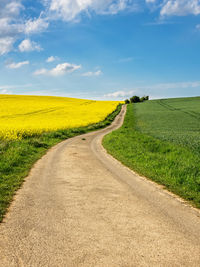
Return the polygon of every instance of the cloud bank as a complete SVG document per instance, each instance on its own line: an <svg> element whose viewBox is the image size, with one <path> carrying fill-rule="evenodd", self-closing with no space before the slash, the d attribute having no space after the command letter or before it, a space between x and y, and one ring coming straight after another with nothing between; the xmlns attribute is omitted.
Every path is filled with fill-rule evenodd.
<svg viewBox="0 0 200 267"><path fill-rule="evenodd" d="M48 2L48 6L49 10L55 17L60 18L66 21L71 21L77 18L80 14L85 13L93 13L93 12L97 14L116 14L122 11L130 9L132 10L136 9L137 6L136 1L132 0L100 0L102 1L96 0L52 0L50 1L46 1L46 5Z"/></svg>

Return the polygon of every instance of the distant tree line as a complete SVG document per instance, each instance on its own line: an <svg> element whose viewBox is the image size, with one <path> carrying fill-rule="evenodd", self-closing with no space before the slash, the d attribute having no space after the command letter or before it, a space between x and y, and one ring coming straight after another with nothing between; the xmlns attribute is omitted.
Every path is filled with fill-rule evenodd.
<svg viewBox="0 0 200 267"><path fill-rule="evenodd" d="M125 104L134 103L138 103L143 102L149 100L149 96L144 96L140 98L139 96L133 96L129 99L126 99L125 102Z"/></svg>

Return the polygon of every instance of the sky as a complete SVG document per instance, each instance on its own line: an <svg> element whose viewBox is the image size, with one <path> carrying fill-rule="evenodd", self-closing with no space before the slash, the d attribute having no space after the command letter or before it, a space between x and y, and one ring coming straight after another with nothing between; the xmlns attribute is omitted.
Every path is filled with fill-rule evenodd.
<svg viewBox="0 0 200 267"><path fill-rule="evenodd" d="M151 99L163 98L196 96L200 95L200 0L0 0L0 94L49 95L104 100L122 100L135 95L149 95Z"/></svg>

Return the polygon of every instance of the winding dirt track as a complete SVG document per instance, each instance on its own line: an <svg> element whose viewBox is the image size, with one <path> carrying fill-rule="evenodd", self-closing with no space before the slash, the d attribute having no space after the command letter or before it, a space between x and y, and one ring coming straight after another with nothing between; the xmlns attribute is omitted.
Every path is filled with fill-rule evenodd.
<svg viewBox="0 0 200 267"><path fill-rule="evenodd" d="M53 148L35 165L23 186L18 192L4 221L0 226L0 266L5 267L20 266L29 267L41 266L60 267L83 266L100 266L104 267L121 266L200 266L200 213L150 181L138 176L115 160L105 152L101 145L102 137L110 131L119 127L123 122L125 106L113 124L108 128L64 141Z"/></svg>

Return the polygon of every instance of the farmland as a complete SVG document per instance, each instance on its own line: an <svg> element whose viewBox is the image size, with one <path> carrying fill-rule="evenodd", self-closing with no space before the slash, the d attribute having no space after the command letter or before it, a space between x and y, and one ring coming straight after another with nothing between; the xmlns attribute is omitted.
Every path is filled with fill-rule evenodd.
<svg viewBox="0 0 200 267"><path fill-rule="evenodd" d="M93 101L68 98L50 97L24 96L15 96L1 95L0 98L0 183L0 221L1 221L16 191L21 185L24 179L28 174L31 167L49 148L61 141L74 136L105 127L111 123L120 110L119 102L105 101Z"/></svg>
<svg viewBox="0 0 200 267"><path fill-rule="evenodd" d="M0 95L0 139L5 139L9 140L20 139L26 137L39 135L44 132L48 132L63 129L81 127L96 123L103 120L116 109L118 102L110 101L94 101L60 97L48 97L28 96Z"/></svg>
<svg viewBox="0 0 200 267"><path fill-rule="evenodd" d="M173 192L179 195L192 203L198 207L200 207L200 141L200 97L194 98L184 98L157 100L132 105L128 105L127 114L123 126L116 131L106 136L103 141L104 145L108 152L132 169L164 186Z"/></svg>
<svg viewBox="0 0 200 267"><path fill-rule="evenodd" d="M138 105L135 107L136 119L135 125L137 130L141 132L160 139L166 141L172 142L179 145L187 147L191 149L195 152L200 153L200 96L195 98L187 98L167 99L151 101L147 102L142 105Z"/></svg>

